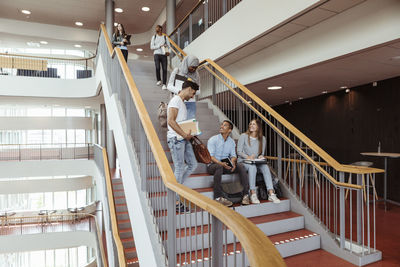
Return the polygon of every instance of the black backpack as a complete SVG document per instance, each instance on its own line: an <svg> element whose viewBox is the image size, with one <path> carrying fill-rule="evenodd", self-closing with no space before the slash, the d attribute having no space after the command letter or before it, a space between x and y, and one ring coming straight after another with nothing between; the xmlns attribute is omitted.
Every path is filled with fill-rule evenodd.
<svg viewBox="0 0 400 267"><path fill-rule="evenodd" d="M268 193L265 182L263 176L261 172L257 172L256 179L257 191L257 195L259 199L266 200L268 199ZM283 194L280 185L279 180L275 171L269 166L268 166L270 170L272 178L272 181L275 193L276 194L278 198L282 198Z"/></svg>
<svg viewBox="0 0 400 267"><path fill-rule="evenodd" d="M243 196L243 188L239 182L234 182L232 183L225 183L221 185L223 190L222 191L222 197L230 201L234 204L239 203L241 203Z"/></svg>

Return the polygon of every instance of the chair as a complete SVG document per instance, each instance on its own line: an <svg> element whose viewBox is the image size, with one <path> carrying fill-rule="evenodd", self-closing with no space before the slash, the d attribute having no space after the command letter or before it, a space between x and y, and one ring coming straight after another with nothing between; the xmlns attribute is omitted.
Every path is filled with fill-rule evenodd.
<svg viewBox="0 0 400 267"><path fill-rule="evenodd" d="M354 162L349 165L363 167L372 167L373 165L373 163L372 162L364 161L357 161L359 162ZM377 192L376 191L374 181L373 181L371 173L369 174L368 174L374 193L374 197L378 200ZM365 180L364 174L362 174L362 184L364 187L364 201L366 201L366 197ZM346 189L346 193L345 197L347 200L349 189ZM351 173L349 176L348 183L351 183Z"/></svg>

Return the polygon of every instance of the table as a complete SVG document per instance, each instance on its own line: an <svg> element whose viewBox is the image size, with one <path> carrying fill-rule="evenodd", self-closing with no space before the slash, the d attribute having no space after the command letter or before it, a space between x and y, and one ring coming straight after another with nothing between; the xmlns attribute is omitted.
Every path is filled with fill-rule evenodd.
<svg viewBox="0 0 400 267"><path fill-rule="evenodd" d="M385 209L386 207L386 202L389 202L395 204L400 205L400 203L390 200L387 199L387 159L390 158L400 158L400 153L394 153L376 152L362 152L361 155L366 156L379 157L383 157L384 159L384 171L385 169L384 176L384 197Z"/></svg>

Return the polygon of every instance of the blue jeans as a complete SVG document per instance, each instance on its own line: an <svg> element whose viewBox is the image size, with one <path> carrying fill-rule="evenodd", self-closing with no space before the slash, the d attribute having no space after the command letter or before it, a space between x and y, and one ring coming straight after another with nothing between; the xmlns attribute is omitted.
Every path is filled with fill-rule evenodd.
<svg viewBox="0 0 400 267"><path fill-rule="evenodd" d="M190 142L184 139L179 141L175 136L174 138L168 138L167 142L170 149L172 158L174 165L174 172L176 179L178 183L183 184L186 178L196 169L197 165L197 161L194 154L192 144L191 146ZM179 201L179 197L177 194L177 198ZM186 160L186 165L184 164Z"/></svg>
<svg viewBox="0 0 400 267"><path fill-rule="evenodd" d="M196 102L185 102L186 107L187 111L187 117L188 121L190 119L196 118Z"/></svg>
<svg viewBox="0 0 400 267"><path fill-rule="evenodd" d="M273 190L273 187L271 174L269 168L267 164L258 164L260 165L253 164L249 164L243 163L244 166L248 172L250 190L256 190L256 179L257 169L260 170L263 176L267 189L268 190Z"/></svg>

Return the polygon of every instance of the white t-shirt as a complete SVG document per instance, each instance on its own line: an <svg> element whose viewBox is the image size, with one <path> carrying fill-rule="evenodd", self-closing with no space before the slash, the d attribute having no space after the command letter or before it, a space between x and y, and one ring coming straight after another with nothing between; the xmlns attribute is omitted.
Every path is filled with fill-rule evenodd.
<svg viewBox="0 0 400 267"><path fill-rule="evenodd" d="M186 106L183 101L179 95L176 95L169 101L167 113L167 119L169 116L170 108L176 108L178 109L178 113L176 118L176 122L187 120L187 111ZM178 134L168 125L168 127L167 138L171 138L176 137L183 138Z"/></svg>

